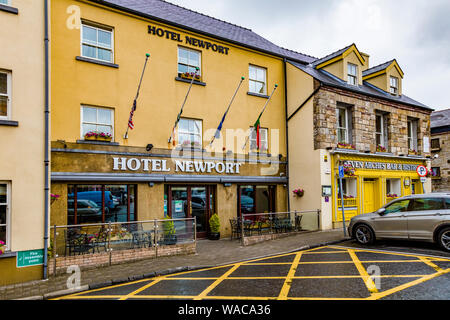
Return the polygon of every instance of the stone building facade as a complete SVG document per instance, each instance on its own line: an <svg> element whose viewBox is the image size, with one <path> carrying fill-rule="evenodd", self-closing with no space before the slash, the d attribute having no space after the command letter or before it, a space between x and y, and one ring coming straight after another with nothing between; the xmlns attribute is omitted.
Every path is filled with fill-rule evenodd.
<svg viewBox="0 0 450 320"><path fill-rule="evenodd" d="M432 188L433 192L450 191L450 109L434 112L431 118L431 140L432 162L431 166L434 175L432 178Z"/></svg>

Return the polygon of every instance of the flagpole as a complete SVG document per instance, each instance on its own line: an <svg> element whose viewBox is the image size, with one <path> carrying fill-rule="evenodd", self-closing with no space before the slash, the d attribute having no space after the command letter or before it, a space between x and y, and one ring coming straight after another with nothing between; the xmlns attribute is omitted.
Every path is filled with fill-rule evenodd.
<svg viewBox="0 0 450 320"><path fill-rule="evenodd" d="M221 126L223 123L225 119L226 115L227 115L236 96L242 84L245 79L245 77L242 77L240 82L231 100L227 109L226 110L222 119L222 122L220 123L215 135L213 137L209 145L211 147L216 138L218 138L219 135L220 137Z"/></svg>
<svg viewBox="0 0 450 320"><path fill-rule="evenodd" d="M168 141L169 145L171 143L174 137L174 133L177 126L179 122L181 116L183 112L184 107L194 82L196 76L199 69L200 68L196 67L196 71L193 77L192 78L191 82L184 100L182 104L181 110L177 117L177 119L172 130L171 136L170 137Z"/></svg>
<svg viewBox="0 0 450 320"><path fill-rule="evenodd" d="M275 86L270 96L267 100L258 118L258 120L259 120L265 111L274 93L278 86L276 83ZM243 150L245 149L246 145L247 145L250 138L249 134L246 139L246 141L242 149Z"/></svg>
<svg viewBox="0 0 450 320"><path fill-rule="evenodd" d="M136 96L133 102L133 111L135 111L136 107L137 100L139 96L141 86L143 79L144 74L150 54L147 53L145 62L138 87ZM124 136L124 139L128 139L129 124L128 123L126 132Z"/></svg>

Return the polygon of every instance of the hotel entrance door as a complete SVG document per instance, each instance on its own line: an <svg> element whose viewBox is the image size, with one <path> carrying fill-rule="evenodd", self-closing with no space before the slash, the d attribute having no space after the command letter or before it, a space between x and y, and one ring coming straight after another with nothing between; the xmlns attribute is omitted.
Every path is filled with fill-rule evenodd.
<svg viewBox="0 0 450 320"><path fill-rule="evenodd" d="M209 231L209 219L215 211L215 186L166 186L165 198L165 202L169 204L166 208L165 214L174 219L181 218L191 218L196 217L197 226L196 229L198 238L206 238ZM177 222L175 222L175 228L178 230L183 227Z"/></svg>

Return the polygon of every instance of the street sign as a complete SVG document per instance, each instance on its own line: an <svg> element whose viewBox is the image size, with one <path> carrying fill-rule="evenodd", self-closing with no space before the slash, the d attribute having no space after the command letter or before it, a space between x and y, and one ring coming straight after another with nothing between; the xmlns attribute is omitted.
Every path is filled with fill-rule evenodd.
<svg viewBox="0 0 450 320"><path fill-rule="evenodd" d="M44 256L44 250L42 249L37 249L39 250L22 251L18 252L17 255L17 268L34 266L41 265L43 264Z"/></svg>
<svg viewBox="0 0 450 320"><path fill-rule="evenodd" d="M417 168L417 172L420 177L426 177L426 176L428 173L428 171L426 167L424 166L418 166Z"/></svg>
<svg viewBox="0 0 450 320"><path fill-rule="evenodd" d="M421 183L426 183L427 182L427 178L425 177L421 177L420 179Z"/></svg>
<svg viewBox="0 0 450 320"><path fill-rule="evenodd" d="M344 168L343 166L339 166L339 178L343 178L345 177Z"/></svg>

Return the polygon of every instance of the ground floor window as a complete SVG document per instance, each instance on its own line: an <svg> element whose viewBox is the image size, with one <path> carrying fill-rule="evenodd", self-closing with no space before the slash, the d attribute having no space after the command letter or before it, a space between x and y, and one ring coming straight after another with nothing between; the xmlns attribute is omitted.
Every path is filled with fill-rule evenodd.
<svg viewBox="0 0 450 320"><path fill-rule="evenodd" d="M399 178L395 178L397 179L386 179L386 197L389 199L387 200L392 200L395 198L401 197L401 179Z"/></svg>
<svg viewBox="0 0 450 320"><path fill-rule="evenodd" d="M197 237L201 238L206 237L209 232L209 219L212 214L216 213L216 185L194 185L190 186L174 185L165 185L164 204L164 215L173 219L196 218L196 223ZM176 231L183 233L183 229L188 225L183 220L174 222Z"/></svg>
<svg viewBox="0 0 450 320"><path fill-rule="evenodd" d="M240 217L244 214L266 213L275 212L275 196L276 186L260 185L242 185L238 187L238 216Z"/></svg>
<svg viewBox="0 0 450 320"><path fill-rule="evenodd" d="M137 221L137 216L136 212L137 188L135 185L68 185L68 224L71 225L93 223L120 222Z"/></svg>
<svg viewBox="0 0 450 320"><path fill-rule="evenodd" d="M9 214L8 209L9 211L9 206L10 192L9 183L0 182L0 242L0 246L5 245L7 249L8 247L7 234L8 219Z"/></svg>

